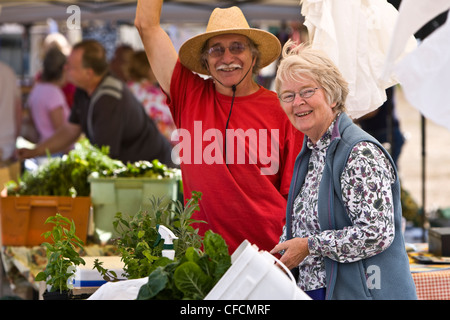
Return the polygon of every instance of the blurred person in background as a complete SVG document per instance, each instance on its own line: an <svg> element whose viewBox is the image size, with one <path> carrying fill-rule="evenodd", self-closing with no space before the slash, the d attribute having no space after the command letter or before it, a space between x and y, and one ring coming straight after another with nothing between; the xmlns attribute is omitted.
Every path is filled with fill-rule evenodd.
<svg viewBox="0 0 450 320"><path fill-rule="evenodd" d="M125 44L122 44L117 47L111 60L110 59L109 67L111 74L126 83L130 79L129 70L129 66L134 53L134 49L129 45Z"/></svg>
<svg viewBox="0 0 450 320"><path fill-rule="evenodd" d="M148 61L145 51L137 51L132 56L129 67L129 80L127 84L136 97L142 104L146 112L153 120L162 134L169 140L172 141L172 134L176 129L173 119L168 106L166 103L166 97L159 86Z"/></svg>
<svg viewBox="0 0 450 320"><path fill-rule="evenodd" d="M53 48L57 48L67 57L70 53L72 48L68 41L64 35L58 32L52 32L46 36L43 43L42 56L42 60L43 60L47 51ZM63 92L67 102L68 107L71 108L73 103L74 95L76 88L72 83L67 81L62 85L61 89ZM40 72L37 76L38 81L40 77Z"/></svg>
<svg viewBox="0 0 450 320"><path fill-rule="evenodd" d="M387 100L379 108L364 116L354 121L361 126L361 128L373 136L380 142L384 144L386 148L390 153L397 167L398 167L398 161L405 141L405 137L401 131L400 125L400 121L396 112L395 103L394 87L386 89Z"/></svg>
<svg viewBox="0 0 450 320"><path fill-rule="evenodd" d="M70 111L67 101L61 88L66 84L65 69L66 57L56 46L47 51L43 61L43 69L39 81L36 81L28 97L26 105L29 109L33 121L39 135L38 143L45 141L67 122ZM60 153L56 153L58 156L69 151L71 146Z"/></svg>
<svg viewBox="0 0 450 320"><path fill-rule="evenodd" d="M21 148L18 153L22 159L44 155L47 150L51 153L60 152L76 141L83 132L91 143L99 147L108 146L111 158L120 160L125 163L143 160L151 161L156 159L170 167L174 165L171 160L171 144L159 131L154 123L146 114L142 106L122 81L110 75L104 47L98 42L94 40L84 40L74 46L67 62L67 77L77 88L68 122L58 129L51 137L40 143L33 149Z"/></svg>
<svg viewBox="0 0 450 320"><path fill-rule="evenodd" d="M0 132L0 162L1 166L9 163L15 160L16 140L20 133L22 118L22 99L17 77L12 68L2 62L0 62Z"/></svg>
<svg viewBox="0 0 450 320"><path fill-rule="evenodd" d="M2 62L0 62L0 131L0 164L4 165L11 161L15 160L16 140L19 135L22 121L22 99L18 82L17 77L12 68Z"/></svg>
<svg viewBox="0 0 450 320"><path fill-rule="evenodd" d="M23 114L21 92L17 77L13 69L0 61L0 149L0 190L2 190L5 183L11 180L15 180L17 182L21 172L21 165L16 156L16 142L20 134Z"/></svg>

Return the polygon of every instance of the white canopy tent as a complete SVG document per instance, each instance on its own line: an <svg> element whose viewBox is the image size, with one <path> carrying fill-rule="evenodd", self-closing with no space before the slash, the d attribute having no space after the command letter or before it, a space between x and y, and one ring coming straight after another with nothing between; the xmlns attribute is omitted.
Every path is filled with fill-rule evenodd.
<svg viewBox="0 0 450 320"><path fill-rule="evenodd" d="M37 42L41 41L34 35L34 31L39 29L41 33L52 32L47 24L48 19L59 26L59 31L64 33L71 44L80 40L81 31L88 25L99 22L104 23L110 22L116 26L121 25L121 29L127 29L126 42L132 45L140 43L133 26L135 15L137 0L7 0L0 0L0 29L5 26L18 25L25 30L22 35L16 33L16 42L19 37L22 45L13 52L0 51L0 60L8 61L15 66L16 72L24 78L33 74L38 65ZM213 9L217 7L228 7L236 4L242 9L250 24L256 24L260 28L262 23L278 23L303 20L299 0L244 0L240 1L218 0L165 0L162 11L161 22L168 26L173 24L184 33L189 34L189 27L193 25L199 27L205 26ZM70 30L70 23L74 23L73 16L74 10L78 10L79 30ZM3 40L2 45L6 44Z"/></svg>
<svg viewBox="0 0 450 320"><path fill-rule="evenodd" d="M0 0L0 23L15 23L30 24L44 21L49 18L56 20L64 20L68 18L67 8L72 5L79 6L81 13L81 19L86 20L100 19L106 20L134 21L137 0L59 0L55 1L39 0ZM301 20L299 0L237 0L233 1L221 0L165 0L162 12L162 22L202 22L206 23L213 8L237 5L242 9L248 20L260 19L281 20Z"/></svg>

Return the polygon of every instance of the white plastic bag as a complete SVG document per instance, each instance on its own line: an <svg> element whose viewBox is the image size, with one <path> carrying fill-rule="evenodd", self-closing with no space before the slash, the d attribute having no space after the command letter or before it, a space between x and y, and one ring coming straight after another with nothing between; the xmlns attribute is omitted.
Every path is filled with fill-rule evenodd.
<svg viewBox="0 0 450 320"><path fill-rule="evenodd" d="M108 282L104 284L91 295L87 300L135 300L137 297L141 286L148 282L148 277L144 278L118 281L116 282Z"/></svg>

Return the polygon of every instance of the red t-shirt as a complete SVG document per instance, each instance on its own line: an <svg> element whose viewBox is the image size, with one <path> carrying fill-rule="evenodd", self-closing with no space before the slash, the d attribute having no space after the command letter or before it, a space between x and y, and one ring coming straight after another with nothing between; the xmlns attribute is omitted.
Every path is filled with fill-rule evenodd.
<svg viewBox="0 0 450 320"><path fill-rule="evenodd" d="M206 80L188 70L178 60L172 77L169 106L178 129L179 143L174 150L180 157L185 200L191 197L193 191L201 191L200 210L193 215L194 219L205 220L207 224L197 224L202 235L208 228L221 235L228 244L231 254L244 239L264 250L270 250L278 243L285 220L286 200L289 189L295 159L302 146L303 134L293 127L281 107L275 93L262 87L256 93L242 97L235 97L231 116L229 121L227 142L228 168L224 161L225 128L233 97L223 95L217 92L211 79Z"/></svg>

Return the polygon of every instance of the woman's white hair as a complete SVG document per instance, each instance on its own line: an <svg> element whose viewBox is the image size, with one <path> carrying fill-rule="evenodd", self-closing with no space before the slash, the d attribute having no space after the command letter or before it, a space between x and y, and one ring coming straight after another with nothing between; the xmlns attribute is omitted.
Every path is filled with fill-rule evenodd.
<svg viewBox="0 0 450 320"><path fill-rule="evenodd" d="M282 52L282 58L278 67L275 82L275 90L279 96L282 84L287 81L299 81L307 79L316 82L324 91L329 104L337 103L334 109L335 113L345 111L345 102L349 91L347 82L335 64L327 56L324 52L313 49L310 45L304 44L296 45L291 39L284 46Z"/></svg>

